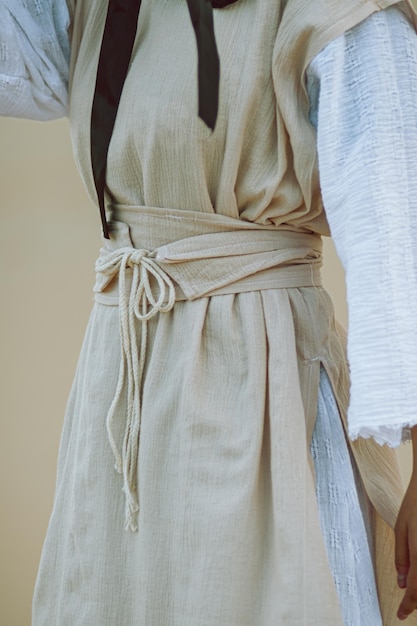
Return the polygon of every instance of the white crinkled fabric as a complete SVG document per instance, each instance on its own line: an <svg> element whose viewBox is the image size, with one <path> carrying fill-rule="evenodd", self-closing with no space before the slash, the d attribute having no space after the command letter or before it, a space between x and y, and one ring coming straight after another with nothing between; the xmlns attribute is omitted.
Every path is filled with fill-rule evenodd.
<svg viewBox="0 0 417 626"><path fill-rule="evenodd" d="M309 68L309 88L312 105L311 119L318 127L318 144L324 201L336 246L347 271L350 325L349 354L352 370L352 400L349 417L352 436L374 436L378 441L396 445L401 441L404 426L417 423L417 337L414 318L417 302L415 248L416 244L417 180L412 168L417 161L417 42L411 27L397 10L391 9L375 15L330 44L316 58ZM359 497L349 453L328 378L322 370L317 421L312 443L317 480L317 497L326 545L341 604L345 626L379 626L381 622L373 577L372 560L359 503ZM65 2L21 3L14 0L1 0L0 5L0 30L2 46L0 60L0 114L39 119L53 119L66 114L69 46L66 34L68 15Z"/></svg>
<svg viewBox="0 0 417 626"><path fill-rule="evenodd" d="M312 122L317 125L319 158L323 197L335 244L346 270L349 316L348 354L351 367L351 402L349 412L350 437L373 437L380 443L396 446L409 437L409 427L417 423L417 329L415 323L417 308L416 262L417 226L417 178L414 173L417 160L417 38L413 28L398 9L392 8L377 13L327 46L311 63L308 74ZM69 17L66 3L61 0L18 2L14 0L1 0L0 5L1 50L0 59L0 114L41 120L54 119L67 114L67 92L69 45L67 33Z"/></svg>
<svg viewBox="0 0 417 626"><path fill-rule="evenodd" d="M349 311L348 355L351 369L351 398L348 416L350 438L373 437L378 443L396 446L409 437L409 427L417 424L417 163L417 36L412 26L396 7L375 14L331 43L311 63L308 74L311 99L320 104L311 110L311 119L317 127L319 161L323 199L336 248L345 268Z"/></svg>
<svg viewBox="0 0 417 626"><path fill-rule="evenodd" d="M23 2L16 0L0 0L0 115L43 120L48 120L64 117L67 113L67 97L69 62L69 44L68 37L69 15L66 3L61 0L30 0Z"/></svg>

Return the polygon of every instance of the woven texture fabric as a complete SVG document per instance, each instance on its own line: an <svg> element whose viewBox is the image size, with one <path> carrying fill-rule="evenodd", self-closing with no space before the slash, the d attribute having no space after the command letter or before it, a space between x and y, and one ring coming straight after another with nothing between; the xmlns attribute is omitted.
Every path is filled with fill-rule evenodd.
<svg viewBox="0 0 417 626"><path fill-rule="evenodd" d="M347 272L347 286L349 302L349 354L352 396L349 412L350 436L373 436L379 442L395 446L409 437L409 426L416 424L417 385L415 378L417 354L417 337L413 313L417 305L415 243L416 178L410 169L416 160L417 42L411 24L395 8L377 13L360 27L334 40L311 64L307 73L310 102L310 119L317 125L319 89L322 104L318 146L321 163L321 184L333 237ZM20 3L4 0L0 3L2 52L0 59L0 114L51 120L67 113L67 95L69 44L67 31L70 17L66 2L51 0L41 3ZM254 207L258 201L255 177L251 183L256 195L231 198L228 193L227 202L249 207L241 212L244 218L259 220L260 209L267 203L261 202L257 212ZM297 66L299 74L310 58L321 46L327 33L325 19L321 14L320 35ZM262 215L262 221L280 221L271 213L273 204ZM354 220L367 235L366 240L357 237L358 229L349 227ZM292 6L286 6L287 20L294 19ZM355 193L344 194L355 179ZM150 202L159 207L161 198L149 197ZM371 172L375 183L372 188L367 184ZM342 145L343 159L334 158ZM218 198L225 198L223 186L218 192ZM217 207L220 203L214 198L210 198ZM395 298L388 299L386 294L395 294ZM90 182L90 191L94 199L94 190ZM395 143L395 159L391 147ZM88 170L86 157L83 166ZM281 185L283 194L287 186Z"/></svg>
<svg viewBox="0 0 417 626"><path fill-rule="evenodd" d="M341 422L338 418L338 411L330 381L323 367L320 376L320 386L317 418L311 446L316 474L316 492L324 538L343 617L344 626L383 626L379 606L375 582L372 572L373 547L371 539L368 543L367 532L371 527L369 516L370 512L359 476L355 475Z"/></svg>
<svg viewBox="0 0 417 626"><path fill-rule="evenodd" d="M67 411L61 445L54 509L43 553L34 606L34 626L104 625L253 626L289 625L340 626L350 620L339 608L331 550L332 525L326 522L326 498L320 497L332 469L316 462L318 497L308 450L315 425L320 384L320 363L325 367L344 424L348 405L348 375L340 331L336 328L329 296L321 287L257 291L177 302L173 308L149 321L146 357L142 373L142 425L140 434L138 483L140 494L139 533L123 531L124 496L108 443L105 421L116 390L120 356L118 307L94 305ZM302 107L296 107L297 120L290 117L295 92L284 78L285 57L278 54L297 3L263 2L242 1L214 14L222 71L220 110L216 131L212 136L197 118L196 53L189 17L180 0L144 1L132 64L110 148L107 180L109 211L116 221L127 210L145 213L148 207L176 209L187 221L195 211L282 230L327 232L328 227L319 196L313 160L303 172L299 167L316 137ZM372 506L369 531L375 540L376 576L384 623L393 625L399 599L392 559L393 525L402 492L392 451L359 439L350 449ZM70 118L78 164L93 198L88 129L100 38L105 18L104 2L78 1L73 13L70 85ZM361 13L346 10L346 2L322 1L319 6L330 9L326 18L341 31L327 32L321 21L326 12L307 12L319 21L320 47L381 6L375 2L361 2ZM126 223L136 249L170 242L173 230L168 227L135 232L133 215ZM122 439L126 407L121 403L113 432L118 444ZM333 402L327 406L332 420L340 419ZM301 84L303 71L287 74ZM315 447L319 459L327 450ZM324 433L315 440L325 445Z"/></svg>
<svg viewBox="0 0 417 626"><path fill-rule="evenodd" d="M346 271L349 312L348 356L351 368L351 398L348 417L350 436L374 437L378 442L396 446L410 435L408 427L417 424L417 328L415 322L417 307L417 179L415 170L417 161L417 35L405 16L395 7L375 15L333 42L310 65L308 76L310 96L313 103L311 118L317 127L322 193L333 238Z"/></svg>
<svg viewBox="0 0 417 626"><path fill-rule="evenodd" d="M13 0L1 0L0 5L0 34L1 40L0 63L0 114L9 116L42 120L49 120L63 117L68 113L67 100L70 47L68 33L70 18L67 4L61 0L49 0L42 2L31 1L26 3Z"/></svg>

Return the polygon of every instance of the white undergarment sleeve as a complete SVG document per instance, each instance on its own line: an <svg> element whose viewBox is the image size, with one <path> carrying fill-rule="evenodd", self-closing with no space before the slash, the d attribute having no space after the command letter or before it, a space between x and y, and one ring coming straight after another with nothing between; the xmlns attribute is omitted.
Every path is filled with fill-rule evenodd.
<svg viewBox="0 0 417 626"><path fill-rule="evenodd" d="M377 442L396 446L410 436L409 427L417 424L417 58L417 34L400 9L394 7L377 13L332 42L315 57L308 70L308 86L311 103L311 121L317 128L320 175L324 204L336 248L345 268L349 311L348 357L351 369L351 398L348 417L350 438L373 437Z"/></svg>
<svg viewBox="0 0 417 626"><path fill-rule="evenodd" d="M68 73L70 50L68 33L69 21L69 13L65 0L0 0L0 115L41 120L50 120L65 116L67 112L67 99Z"/></svg>

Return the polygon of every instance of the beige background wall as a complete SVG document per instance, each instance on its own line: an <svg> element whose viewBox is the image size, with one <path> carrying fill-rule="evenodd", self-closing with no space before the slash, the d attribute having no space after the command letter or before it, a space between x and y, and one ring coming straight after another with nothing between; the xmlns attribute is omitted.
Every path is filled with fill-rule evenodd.
<svg viewBox="0 0 417 626"><path fill-rule="evenodd" d="M98 217L84 190L73 163L66 120L45 124L14 120L0 120L0 291L1 295L0 354L0 480L1 498L0 535L0 625L5 626L29 626L31 598L41 548L47 525L53 497L57 451L65 406L92 301L93 267L100 243L100 229ZM346 307L344 301L343 272L329 242L326 246L325 282L334 299L338 318L346 324ZM409 450L400 452L404 477L409 473Z"/></svg>

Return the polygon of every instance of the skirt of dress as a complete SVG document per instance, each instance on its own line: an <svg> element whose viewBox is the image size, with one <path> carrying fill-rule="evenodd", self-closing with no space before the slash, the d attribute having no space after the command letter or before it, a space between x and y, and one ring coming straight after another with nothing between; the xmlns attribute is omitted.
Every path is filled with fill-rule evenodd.
<svg viewBox="0 0 417 626"><path fill-rule="evenodd" d="M360 505L360 485L355 476L333 392L320 360L327 355L303 354L301 322L308 327L315 317L333 311L326 292L320 288L295 288L233 294L176 303L174 309L151 320L148 326L148 348L143 378L138 477L140 511L138 533L124 530L125 496L108 441L106 417L115 394L120 362L119 316L117 307L95 303L85 338L66 415L59 454L55 501L42 556L34 598L33 626L263 626L343 626L381 626L365 517ZM300 388L300 361L307 369L318 364L320 381L312 373L307 405ZM124 389L114 418L115 440L122 445L126 405ZM308 435L311 410L318 415L312 439ZM316 482L308 449L310 443L316 471Z"/></svg>

